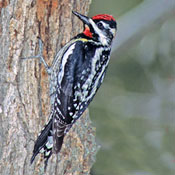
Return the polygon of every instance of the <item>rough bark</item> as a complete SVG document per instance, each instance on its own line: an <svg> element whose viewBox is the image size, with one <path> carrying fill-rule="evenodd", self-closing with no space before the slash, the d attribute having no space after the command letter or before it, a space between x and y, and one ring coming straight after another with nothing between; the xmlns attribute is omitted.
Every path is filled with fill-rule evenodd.
<svg viewBox="0 0 175 175"><path fill-rule="evenodd" d="M48 76L43 67L38 60L21 60L21 57L25 57L35 55L38 49L38 41L37 37L41 37L44 43L44 57L50 65L57 51L76 34L82 29L82 24L77 18L72 15L72 9L86 15L91 1L89 0L27 0L2 0L0 3L0 87L0 174L4 175L15 174L43 174L43 158L39 155L31 166L30 159L32 154L34 143L38 133L41 129L46 121L50 111L49 91ZM53 155L49 162L46 174L56 174L60 175L65 174L69 175L88 174L93 163L97 149L95 141L95 130L91 125L87 110L81 119L77 121L75 125L65 139L63 147L59 155Z"/></svg>

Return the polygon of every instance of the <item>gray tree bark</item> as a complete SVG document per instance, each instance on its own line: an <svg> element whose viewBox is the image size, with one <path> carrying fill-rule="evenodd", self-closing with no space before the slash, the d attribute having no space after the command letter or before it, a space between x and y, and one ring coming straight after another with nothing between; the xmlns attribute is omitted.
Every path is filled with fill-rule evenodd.
<svg viewBox="0 0 175 175"><path fill-rule="evenodd" d="M77 18L72 15L72 9L86 15L90 4L90 0L38 0L1 0L0 3L0 174L5 175L16 174L23 175L36 174L44 174L44 167L43 158L40 154L31 166L30 159L32 154L34 143L39 132L47 121L50 110L49 91L48 77L43 65L40 64L38 60L22 60L21 57L36 55L38 48L38 35L44 43L44 56L49 65L60 48L82 29L82 24ZM91 125L87 110L83 116L79 119L66 137L61 152L57 155L53 155L49 162L46 174L69 175L82 175L89 174L92 165L95 159L95 155L98 148L95 141L95 130Z"/></svg>

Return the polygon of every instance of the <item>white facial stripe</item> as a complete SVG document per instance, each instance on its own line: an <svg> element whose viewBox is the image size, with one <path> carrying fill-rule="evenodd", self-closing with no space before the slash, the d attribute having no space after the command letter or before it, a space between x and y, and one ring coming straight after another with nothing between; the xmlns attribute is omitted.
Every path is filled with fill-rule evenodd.
<svg viewBox="0 0 175 175"><path fill-rule="evenodd" d="M89 19L89 21L91 24L96 33L99 35L99 39L100 41L103 45L107 45L108 43L108 39L104 34L97 26L92 19Z"/></svg>
<svg viewBox="0 0 175 175"><path fill-rule="evenodd" d="M106 28L110 29L110 31L114 37L116 34L116 29L112 28L111 28L109 24L105 23L102 21L100 22L103 24L104 28L108 29Z"/></svg>
<svg viewBox="0 0 175 175"><path fill-rule="evenodd" d="M109 24L105 23L102 21L101 22L105 28L110 28Z"/></svg>

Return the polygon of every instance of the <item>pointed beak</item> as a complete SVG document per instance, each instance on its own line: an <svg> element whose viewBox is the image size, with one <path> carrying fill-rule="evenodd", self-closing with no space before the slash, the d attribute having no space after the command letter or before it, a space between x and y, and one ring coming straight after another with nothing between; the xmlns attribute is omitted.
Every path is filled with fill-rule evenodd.
<svg viewBox="0 0 175 175"><path fill-rule="evenodd" d="M71 12L78 17L83 23L89 26L90 24L89 20L90 18L79 13L74 11Z"/></svg>

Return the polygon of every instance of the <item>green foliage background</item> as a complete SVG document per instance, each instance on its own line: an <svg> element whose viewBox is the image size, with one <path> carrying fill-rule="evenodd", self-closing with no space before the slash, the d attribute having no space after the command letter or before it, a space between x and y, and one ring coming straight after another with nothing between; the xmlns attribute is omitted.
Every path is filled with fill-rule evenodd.
<svg viewBox="0 0 175 175"><path fill-rule="evenodd" d="M90 107L90 115L97 129L97 141L102 146L97 156L97 160L92 170L92 175L175 175L175 31L175 16L172 16L162 24L158 24L156 28L152 30L148 33L142 36L141 40L134 42L132 48L126 48L122 54L113 53L105 80L103 84ZM117 19L124 14L131 10L143 1L140 0L92 0L89 16L103 13L112 14ZM120 28L119 23L117 28Z"/></svg>

